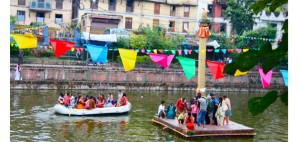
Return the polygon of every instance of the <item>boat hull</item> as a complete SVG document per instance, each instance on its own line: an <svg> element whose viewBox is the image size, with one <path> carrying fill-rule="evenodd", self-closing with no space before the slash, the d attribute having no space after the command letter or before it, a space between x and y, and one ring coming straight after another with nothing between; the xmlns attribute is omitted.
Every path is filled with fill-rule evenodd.
<svg viewBox="0 0 300 142"><path fill-rule="evenodd" d="M76 116L88 116L105 115L115 115L124 114L128 113L131 109L131 104L129 101L128 104L126 106L116 107L115 107L97 108L89 110L85 109L74 109L68 108L62 105L58 104L57 103L54 107L55 113L63 115Z"/></svg>

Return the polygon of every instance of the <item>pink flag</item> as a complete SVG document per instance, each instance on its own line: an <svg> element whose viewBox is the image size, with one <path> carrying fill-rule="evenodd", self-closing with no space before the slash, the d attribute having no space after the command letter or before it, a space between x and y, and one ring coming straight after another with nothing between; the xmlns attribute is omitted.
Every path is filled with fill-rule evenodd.
<svg viewBox="0 0 300 142"><path fill-rule="evenodd" d="M178 50L179 55L182 55L182 50Z"/></svg>
<svg viewBox="0 0 300 142"><path fill-rule="evenodd" d="M228 49L229 54L230 53L233 52L233 49Z"/></svg>
<svg viewBox="0 0 300 142"><path fill-rule="evenodd" d="M237 49L235 50L239 53L241 53L242 50L241 49Z"/></svg>
<svg viewBox="0 0 300 142"><path fill-rule="evenodd" d="M159 54L149 53L149 55L152 61L157 64L162 66L167 69L172 61L175 55L172 55L174 54L168 56L164 54Z"/></svg>
<svg viewBox="0 0 300 142"><path fill-rule="evenodd" d="M266 74L264 74L262 67L258 66L260 67L257 67L257 68L259 71L261 78L261 80L263 88L269 88L270 87L270 83L272 78L272 70L274 69L272 69Z"/></svg>
<svg viewBox="0 0 300 142"><path fill-rule="evenodd" d="M212 52L214 50L212 49L207 49L208 52Z"/></svg>
<svg viewBox="0 0 300 142"><path fill-rule="evenodd" d="M188 53L191 54L192 54L192 50L188 50Z"/></svg>
<svg viewBox="0 0 300 142"><path fill-rule="evenodd" d="M161 53L163 53L163 50L161 49L158 51Z"/></svg>
<svg viewBox="0 0 300 142"><path fill-rule="evenodd" d="M143 53L146 51L143 49L140 51Z"/></svg>

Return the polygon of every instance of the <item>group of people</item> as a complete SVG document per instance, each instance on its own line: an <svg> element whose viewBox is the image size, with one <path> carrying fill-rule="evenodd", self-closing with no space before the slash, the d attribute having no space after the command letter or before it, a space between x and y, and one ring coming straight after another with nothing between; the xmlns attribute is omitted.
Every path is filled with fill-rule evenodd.
<svg viewBox="0 0 300 142"><path fill-rule="evenodd" d="M194 126L196 123L199 127L201 124L204 128L206 124L213 125L213 124L222 127L225 123L225 121L227 126L229 122L229 118L231 115L231 103L229 98L225 95L224 96L217 99L217 97L213 94L212 93L207 95L205 93L205 89L196 89L196 95L191 99L189 103L187 102L186 98L182 98L178 99L175 105L172 102L165 110L165 101L163 100L160 105L158 109L158 117L162 118L173 119L177 119L179 125L184 124L185 124L188 130L194 130Z"/></svg>
<svg viewBox="0 0 300 142"><path fill-rule="evenodd" d="M120 89L118 92L118 100L114 99L113 94L111 93L109 93L106 99L104 94L99 94L99 97L97 97L86 95L84 99L83 100L83 96L79 93L78 92L77 96L74 96L70 93L69 92L66 94L61 93L58 99L58 103L65 106L70 108L83 109L92 109L97 108L112 107L116 107L123 106L127 105L128 101L126 95L126 93L122 93L122 92Z"/></svg>

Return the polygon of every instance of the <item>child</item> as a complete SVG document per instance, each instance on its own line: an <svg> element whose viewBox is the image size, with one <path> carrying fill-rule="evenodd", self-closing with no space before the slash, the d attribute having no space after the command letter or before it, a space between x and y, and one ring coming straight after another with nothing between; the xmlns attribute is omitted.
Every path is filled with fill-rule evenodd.
<svg viewBox="0 0 300 142"><path fill-rule="evenodd" d="M184 124L184 121L186 114L187 113L183 112L178 116L178 122L179 126L180 124Z"/></svg>
<svg viewBox="0 0 300 142"><path fill-rule="evenodd" d="M188 130L194 130L194 120L193 116L192 116L190 111L189 111L187 116L185 118L185 123Z"/></svg>
<svg viewBox="0 0 300 142"><path fill-rule="evenodd" d="M198 113L197 101L195 100L191 108L191 113L194 118L194 123L197 123L197 111Z"/></svg>
<svg viewBox="0 0 300 142"><path fill-rule="evenodd" d="M162 99L161 104L158 109L158 117L161 118L159 117L164 118L166 117L165 106L164 107L165 101L163 100Z"/></svg>

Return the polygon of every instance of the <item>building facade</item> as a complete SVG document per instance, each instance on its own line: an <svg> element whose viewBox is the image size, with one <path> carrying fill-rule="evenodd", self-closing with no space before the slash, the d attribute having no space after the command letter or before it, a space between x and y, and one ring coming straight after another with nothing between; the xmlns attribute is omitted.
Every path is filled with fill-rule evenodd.
<svg viewBox="0 0 300 142"><path fill-rule="evenodd" d="M82 32L84 31L89 32L89 26L91 25L91 33L98 33L108 28L121 28L125 29L129 31L133 31L137 30L142 25L147 26L160 25L166 28L168 33L189 33L194 34L198 24L197 19L198 6L197 0L98 0L94 3L89 0L79 2L81 6L78 10L78 21L81 21L81 26ZM94 19L91 22L90 18ZM91 12L93 14L91 17Z"/></svg>
<svg viewBox="0 0 300 142"><path fill-rule="evenodd" d="M69 0L10 0L10 15L16 16L16 24L21 25L29 25L36 22L39 23L47 23L48 26L57 28L61 27L61 23L66 23L70 24L71 20L72 12L72 2L71 4Z"/></svg>

